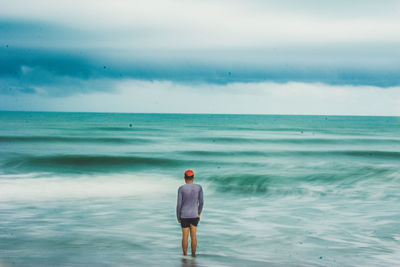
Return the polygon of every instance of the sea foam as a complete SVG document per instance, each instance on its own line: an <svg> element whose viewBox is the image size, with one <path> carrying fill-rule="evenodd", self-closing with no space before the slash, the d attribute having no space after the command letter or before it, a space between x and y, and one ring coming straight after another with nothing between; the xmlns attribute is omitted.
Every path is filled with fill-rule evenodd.
<svg viewBox="0 0 400 267"><path fill-rule="evenodd" d="M22 175L1 175L0 180L0 201L4 202L11 201L33 201L52 200L78 198L103 198L126 197L150 194L166 194L175 193L177 187L180 183L171 177L160 175L138 174L133 175L125 174L117 174L105 176L77 176L71 177L63 176L41 177L36 174L26 174Z"/></svg>

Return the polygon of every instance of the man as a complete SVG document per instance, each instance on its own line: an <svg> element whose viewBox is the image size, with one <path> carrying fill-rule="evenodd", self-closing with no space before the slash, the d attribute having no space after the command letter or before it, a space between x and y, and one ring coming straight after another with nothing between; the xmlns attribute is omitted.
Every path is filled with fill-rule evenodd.
<svg viewBox="0 0 400 267"><path fill-rule="evenodd" d="M179 187L178 191L177 206L176 213L178 221L181 225L182 231L182 246L183 254L187 256L189 230L190 231L191 243L191 252L192 256L195 256L197 244L197 239L196 234L197 226L199 221L203 206L203 192L202 187L198 184L194 184L194 172L191 170L187 170L184 175L185 179L185 184Z"/></svg>

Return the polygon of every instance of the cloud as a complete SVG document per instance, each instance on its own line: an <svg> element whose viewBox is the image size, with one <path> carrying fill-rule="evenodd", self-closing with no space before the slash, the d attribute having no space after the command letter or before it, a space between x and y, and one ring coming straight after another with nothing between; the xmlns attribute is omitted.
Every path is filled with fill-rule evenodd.
<svg viewBox="0 0 400 267"><path fill-rule="evenodd" d="M386 50L387 55L380 55L369 52L368 48L359 49L352 54L348 47L346 52L336 47L330 54L317 49L303 48L291 49L279 48L275 50L254 50L200 51L193 53L170 51L139 51L135 53L126 53L125 58L114 51L75 49L66 50L54 49L22 48L9 46L0 48L0 93L5 94L26 92L26 88L30 88L39 92L44 90L49 95L56 95L63 96L80 92L113 90L106 81L131 78L139 80L156 81L169 81L177 83L194 84L219 84L261 82L265 81L282 83L293 82L322 83L336 85L367 85L383 87L395 86L400 84L400 61L396 61L396 47ZM98 81L105 81L102 85Z"/></svg>
<svg viewBox="0 0 400 267"><path fill-rule="evenodd" d="M381 88L383 93L400 85L400 0L376 1L321 1L311 0L299 1L221 0L191 1L165 0L133 1L119 0L111 1L99 0L77 1L46 0L42 1L15 0L0 2L0 91L1 96L24 99L28 97L70 98L78 95L117 94L119 82L130 80L164 85L171 84L189 90L182 95L217 88L235 96L233 90L237 84L319 84L328 91L333 87L352 88ZM134 90L137 95L141 90ZM171 90L168 86L163 90Z"/></svg>
<svg viewBox="0 0 400 267"><path fill-rule="evenodd" d="M42 20L92 32L123 38L128 47L134 47L150 45L152 48L169 47L204 49L212 47L258 47L271 44L280 45L290 42L308 44L337 42L341 43L374 41L378 40L385 42L399 41L400 37L394 34L399 31L399 0L375 1L318 1L314 0L296 1L290 0L262 1L258 0L242 1L211 0L203 1L156 0L140 1L131 1L121 0L107 1L89 0L85 1L73 0L68 1L50 0L34 1L24 0L13 0L0 3L0 16L7 18ZM115 43L111 37L107 45Z"/></svg>
<svg viewBox="0 0 400 267"><path fill-rule="evenodd" d="M70 111L95 112L170 113L203 113L268 114L340 115L377 115L400 116L400 87L392 87L384 89L372 86L338 86L315 83L273 83L269 82L251 83L210 84L206 85L180 84L167 81L154 81L154 82L126 79L117 81L113 84L114 92L93 92L79 93L63 97L51 97L38 94L32 95L4 95L0 100L0 106L7 110Z"/></svg>

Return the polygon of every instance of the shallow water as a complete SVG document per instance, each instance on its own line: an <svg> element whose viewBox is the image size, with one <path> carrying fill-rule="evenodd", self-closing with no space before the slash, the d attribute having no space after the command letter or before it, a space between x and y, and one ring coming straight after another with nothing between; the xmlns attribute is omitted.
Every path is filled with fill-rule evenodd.
<svg viewBox="0 0 400 267"><path fill-rule="evenodd" d="M11 266L278 266L392 266L400 265L400 209L400 117L282 116L242 115L185 115L10 112L0 112L0 241L0 264ZM180 256L180 228L175 219L176 190L183 182L182 175L186 168L196 171L196 182L202 184L205 194L204 212L198 230L198 256L194 258Z"/></svg>

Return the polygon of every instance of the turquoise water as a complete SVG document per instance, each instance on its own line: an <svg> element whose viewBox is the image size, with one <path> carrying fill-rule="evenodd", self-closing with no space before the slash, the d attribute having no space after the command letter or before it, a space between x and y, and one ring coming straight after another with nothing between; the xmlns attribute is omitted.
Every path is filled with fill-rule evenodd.
<svg viewBox="0 0 400 267"><path fill-rule="evenodd" d="M400 117L287 116L257 115L200 115L0 112L0 264L8 266L395 266L400 264ZM175 219L176 194L178 186L183 183L183 171L192 168L196 173L196 182L203 186L205 197L204 212L198 230L198 258L182 258L180 246L180 228Z"/></svg>

